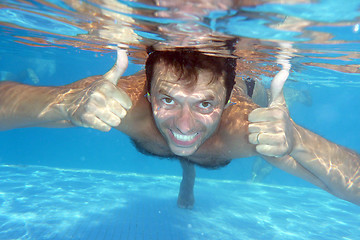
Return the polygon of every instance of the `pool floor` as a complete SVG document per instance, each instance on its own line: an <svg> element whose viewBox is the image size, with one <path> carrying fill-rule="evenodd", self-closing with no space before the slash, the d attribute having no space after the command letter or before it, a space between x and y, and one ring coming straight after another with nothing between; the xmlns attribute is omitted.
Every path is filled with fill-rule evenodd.
<svg viewBox="0 0 360 240"><path fill-rule="evenodd" d="M88 170L68 170L36 166L0 166L0 239L32 239L36 240L49 239L59 240L76 239L98 240L141 239L187 240L196 239L212 240L253 239L297 239L327 239L360 239L360 207L336 198L320 189L265 185L236 181L225 181L206 179L197 179L195 190L196 203L192 210L179 209L176 204L180 178L172 176L141 175Z"/></svg>

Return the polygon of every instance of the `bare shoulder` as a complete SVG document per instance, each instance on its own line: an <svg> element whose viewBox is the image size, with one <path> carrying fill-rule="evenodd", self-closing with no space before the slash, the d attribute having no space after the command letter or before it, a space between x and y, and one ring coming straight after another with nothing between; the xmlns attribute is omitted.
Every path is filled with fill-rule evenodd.
<svg viewBox="0 0 360 240"><path fill-rule="evenodd" d="M219 130L219 134L221 138L225 145L229 148L229 152L232 152L232 157L237 158L249 156L254 154L255 150L252 144L249 143L248 138L248 127L249 123L248 118L249 114L255 109L259 107L258 105L253 102L251 98L244 94L244 92L240 89L235 87L233 91L232 99L231 100L234 104L225 109L222 117Z"/></svg>
<svg viewBox="0 0 360 240"><path fill-rule="evenodd" d="M138 101L140 97L144 95L145 93L145 88L146 78L145 71L141 71L129 76L122 77L118 82L117 86L126 92L130 97L133 102L133 103Z"/></svg>
<svg viewBox="0 0 360 240"><path fill-rule="evenodd" d="M244 94L242 90L236 87L235 86L231 100L233 104L224 110L221 122L221 127L228 131L232 132L240 130L241 132L245 127L247 130L247 125L249 124L248 119L248 115L255 109L259 107L258 105L254 103L250 97Z"/></svg>
<svg viewBox="0 0 360 240"><path fill-rule="evenodd" d="M123 90L128 94L132 101L132 107L127 113L121 124L116 128L133 138L144 138L148 135L149 129L157 128L156 127L153 120L151 106L146 97L145 96L146 91L145 89L146 77L144 71L142 71L130 76L122 77L118 82L117 86Z"/></svg>

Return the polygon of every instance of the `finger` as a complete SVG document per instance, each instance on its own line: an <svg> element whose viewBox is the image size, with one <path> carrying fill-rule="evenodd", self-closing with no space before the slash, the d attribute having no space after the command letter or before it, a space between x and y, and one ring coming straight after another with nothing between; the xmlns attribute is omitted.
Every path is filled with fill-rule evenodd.
<svg viewBox="0 0 360 240"><path fill-rule="evenodd" d="M289 71L285 69L283 69L278 73L276 74L271 83L271 100L269 106L272 107L282 105L286 104L285 103L285 99L283 93L283 87L289 75Z"/></svg>
<svg viewBox="0 0 360 240"><path fill-rule="evenodd" d="M129 110L132 106L132 102L130 98L126 92L120 88L116 87L113 90L109 91L109 96L115 100L119 103L126 109Z"/></svg>
<svg viewBox="0 0 360 240"><path fill-rule="evenodd" d="M282 105L285 105L285 100L283 94L283 87L289 75L289 71L291 67L290 61L289 60L291 55L292 49L292 44L287 42L279 42L281 50L277 56L277 64L281 64L282 68L279 73L276 74L271 83L271 100L269 105L270 107Z"/></svg>
<svg viewBox="0 0 360 240"><path fill-rule="evenodd" d="M128 63L127 50L117 47L117 60L113 67L105 74L104 73L104 78L111 82L115 85L117 85L117 83L120 77L122 76L126 69L128 65Z"/></svg>
<svg viewBox="0 0 360 240"><path fill-rule="evenodd" d="M130 109L132 105L132 102L130 98L121 88L117 88L117 87L111 84L106 84L102 86L101 92L97 92L93 93L91 101L92 100L96 102L90 102L93 103L98 107L101 108L106 108L108 109L116 115L121 118L123 118L126 114L126 109Z"/></svg>
<svg viewBox="0 0 360 240"><path fill-rule="evenodd" d="M279 147L287 145L286 144L286 138L284 133L283 132L279 133L271 133L259 132L261 133L257 134L256 139L257 144L266 145L270 145L275 147ZM254 134L256 133L251 133Z"/></svg>
<svg viewBox="0 0 360 240"><path fill-rule="evenodd" d="M117 101L113 99L110 99L109 104L108 103L109 107L109 108L111 111L113 113L121 119L125 117L127 113L126 109Z"/></svg>
<svg viewBox="0 0 360 240"><path fill-rule="evenodd" d="M287 154L286 153L282 148L276 147L270 145L266 145L262 144L256 146L256 151L261 154L266 156L273 157L282 157Z"/></svg>
<svg viewBox="0 0 360 240"><path fill-rule="evenodd" d="M91 117L96 118L100 120L106 124L112 127L117 126L119 125L121 121L120 117L113 113L111 107L107 104L105 99L104 98L101 94L97 94L97 101L94 100L88 103L87 107L87 111L88 111L86 114L88 123L94 124L91 121ZM126 115L122 113L121 113L121 115Z"/></svg>
<svg viewBox="0 0 360 240"><path fill-rule="evenodd" d="M263 122L274 121L278 120L282 118L284 114L284 111L276 107L277 108L259 108L255 109L249 114L248 119L249 121L253 123L256 122Z"/></svg>
<svg viewBox="0 0 360 240"><path fill-rule="evenodd" d="M263 132L259 131L261 132L257 132L251 133L249 135L249 141L251 144L260 145L269 145L279 147L284 146L284 148L286 144L286 140L283 133L270 134L268 133Z"/></svg>
<svg viewBox="0 0 360 240"><path fill-rule="evenodd" d="M253 123L249 124L248 129L249 133L257 133L261 132L272 133L278 133L284 130L276 124L269 124L265 122L261 122L259 123Z"/></svg>
<svg viewBox="0 0 360 240"><path fill-rule="evenodd" d="M105 107L106 105L106 101L105 94L101 92L97 91L92 93L91 98L89 98L89 104L87 106L87 110L89 111L93 111L98 107Z"/></svg>
<svg viewBox="0 0 360 240"><path fill-rule="evenodd" d="M83 127L88 127L99 130L105 132L106 132L110 131L111 127L107 124L103 122L103 121L99 119L93 114L87 113L82 116L82 119Z"/></svg>
<svg viewBox="0 0 360 240"><path fill-rule="evenodd" d="M106 124L112 127L115 127L119 125L121 121L121 118L112 112L108 109L106 108L104 109L100 108L96 108L93 112L93 113L98 119L102 121Z"/></svg>
<svg viewBox="0 0 360 240"><path fill-rule="evenodd" d="M126 92L120 88L114 85L109 83L104 83L101 87L98 92L93 93L93 98L95 98L99 101L104 102L104 107L105 105L105 100L106 98L109 102L109 99L114 99L126 109L129 110L132 106L132 102L130 98ZM102 96L97 96L100 95Z"/></svg>
<svg viewBox="0 0 360 240"><path fill-rule="evenodd" d="M259 145L258 137L260 133L261 132L257 132L255 133L250 133L248 138L250 143L253 144L257 145L258 143Z"/></svg>
<svg viewBox="0 0 360 240"><path fill-rule="evenodd" d="M112 112L104 111L105 112L100 112L97 116L98 118L106 124L110 126L110 127L114 127L119 126L119 125L121 122L121 118L120 118L113 113Z"/></svg>

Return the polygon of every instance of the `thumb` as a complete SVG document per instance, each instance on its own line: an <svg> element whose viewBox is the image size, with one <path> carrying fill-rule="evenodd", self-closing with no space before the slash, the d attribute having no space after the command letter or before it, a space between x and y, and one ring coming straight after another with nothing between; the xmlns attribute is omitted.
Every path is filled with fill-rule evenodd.
<svg viewBox="0 0 360 240"><path fill-rule="evenodd" d="M104 74L104 78L107 80L111 82L116 86L118 81L123 74L127 68L128 64L127 50L117 47L117 60L113 67L106 73Z"/></svg>
<svg viewBox="0 0 360 240"><path fill-rule="evenodd" d="M286 104L283 92L283 87L289 75L289 71L291 67L290 61L289 61L291 54L293 50L292 48L292 44L288 42L280 42L280 48L281 50L277 56L277 60L276 62L282 66L282 69L276 74L271 83L271 100L269 106L270 107L281 106L285 106L286 108Z"/></svg>
<svg viewBox="0 0 360 240"><path fill-rule="evenodd" d="M289 73L288 69L284 69L284 67L281 71L276 74L271 83L271 100L269 106L269 107L273 107L278 106L285 105L285 100L283 92L283 87L289 75Z"/></svg>

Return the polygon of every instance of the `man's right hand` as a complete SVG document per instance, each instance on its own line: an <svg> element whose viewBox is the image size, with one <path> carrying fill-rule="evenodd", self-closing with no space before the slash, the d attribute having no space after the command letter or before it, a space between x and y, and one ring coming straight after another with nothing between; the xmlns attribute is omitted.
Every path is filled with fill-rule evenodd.
<svg viewBox="0 0 360 240"><path fill-rule="evenodd" d="M127 51L117 48L117 61L111 70L105 74L104 74L102 78L94 82L87 87L75 93L71 93L71 89L68 94L71 95L71 100L66 103L63 109L65 110L69 120L76 126L88 127L104 131L109 131L113 127L118 126L126 115L128 110L132 107L132 103L130 97L121 89L116 86L119 79L125 71L128 64Z"/></svg>

